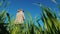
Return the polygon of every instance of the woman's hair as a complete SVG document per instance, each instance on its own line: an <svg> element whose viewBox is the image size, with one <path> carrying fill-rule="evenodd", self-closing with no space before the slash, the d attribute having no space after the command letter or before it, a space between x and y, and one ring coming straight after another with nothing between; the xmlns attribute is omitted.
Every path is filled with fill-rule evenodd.
<svg viewBox="0 0 60 34"><path fill-rule="evenodd" d="M19 9L18 12L23 11L24 12L22 9Z"/></svg>

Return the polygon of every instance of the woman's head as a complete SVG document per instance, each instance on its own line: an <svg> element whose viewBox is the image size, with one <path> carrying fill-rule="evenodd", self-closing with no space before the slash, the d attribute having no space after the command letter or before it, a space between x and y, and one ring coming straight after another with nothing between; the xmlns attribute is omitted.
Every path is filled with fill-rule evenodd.
<svg viewBox="0 0 60 34"><path fill-rule="evenodd" d="M19 9L18 12L22 12L20 11L25 12L21 9Z"/></svg>

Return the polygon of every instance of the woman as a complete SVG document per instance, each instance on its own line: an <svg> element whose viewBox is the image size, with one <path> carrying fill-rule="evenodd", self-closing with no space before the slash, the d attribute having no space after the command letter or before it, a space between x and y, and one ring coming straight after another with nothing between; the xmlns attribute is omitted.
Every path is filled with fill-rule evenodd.
<svg viewBox="0 0 60 34"><path fill-rule="evenodd" d="M24 11L22 10L18 10L16 17L15 24L23 24L25 18L24 15Z"/></svg>

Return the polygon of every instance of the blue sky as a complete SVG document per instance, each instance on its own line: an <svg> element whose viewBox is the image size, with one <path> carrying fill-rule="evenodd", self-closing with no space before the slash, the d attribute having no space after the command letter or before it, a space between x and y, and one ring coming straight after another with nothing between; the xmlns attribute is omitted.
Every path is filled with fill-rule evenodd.
<svg viewBox="0 0 60 34"><path fill-rule="evenodd" d="M58 10L57 5L50 0L9 0L10 4L7 8L5 8L12 16L13 14L15 18L18 8L19 9L23 9L25 14L28 12L31 12L29 13L33 16L31 17L35 17L37 15L38 16L42 14L42 12L41 14L42 10L39 6L32 4L35 3L40 3L44 6L45 5L47 7L53 8L51 9L54 10L54 8L56 13ZM58 3L60 3L60 0L55 1ZM7 1L8 0L4 1L7 2Z"/></svg>
<svg viewBox="0 0 60 34"><path fill-rule="evenodd" d="M59 11L58 10L58 9L57 5L50 0L6 0L5 2L9 1L10 3L8 7L4 9L6 9L12 16L13 14L15 18L18 8L19 9L23 9L25 14L28 12L31 12L29 13L33 16L31 17L35 17L37 15L38 16L42 14L42 12L41 14L42 10L39 6L32 4L35 3L40 3L44 6L52 8L53 11L55 8L55 12ZM56 0L57 3L60 3L60 0Z"/></svg>
<svg viewBox="0 0 60 34"><path fill-rule="evenodd" d="M42 11L42 10L39 6L32 4L35 3L40 3L44 6L52 8L53 11L57 12L55 13L58 14L59 10L58 12L58 8L56 4L50 0L6 0L5 2L9 1L10 3L8 7L6 8L5 8L8 12L8 14L9 12L11 16L12 14L15 19L18 8L19 9L23 9L24 10L24 14L27 14L25 13L30 12L30 13L34 19L35 16L41 17ZM60 0L56 0L56 2L60 4ZM1 11L1 7L0 9ZM55 9L56 10L54 10L54 9Z"/></svg>

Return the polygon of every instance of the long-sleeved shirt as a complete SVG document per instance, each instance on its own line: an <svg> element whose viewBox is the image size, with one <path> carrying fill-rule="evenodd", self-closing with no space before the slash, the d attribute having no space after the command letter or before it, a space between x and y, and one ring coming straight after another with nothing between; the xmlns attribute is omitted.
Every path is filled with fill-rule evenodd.
<svg viewBox="0 0 60 34"><path fill-rule="evenodd" d="M23 24L25 17L24 18L24 13L21 11L17 13L16 17L15 24Z"/></svg>

